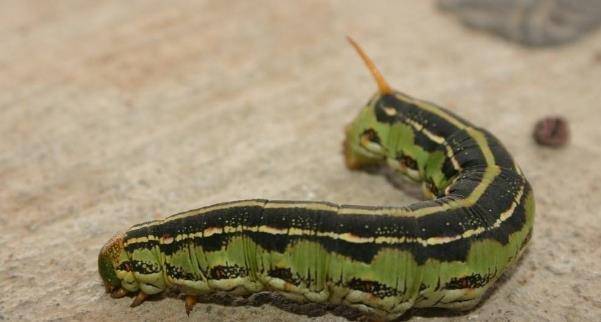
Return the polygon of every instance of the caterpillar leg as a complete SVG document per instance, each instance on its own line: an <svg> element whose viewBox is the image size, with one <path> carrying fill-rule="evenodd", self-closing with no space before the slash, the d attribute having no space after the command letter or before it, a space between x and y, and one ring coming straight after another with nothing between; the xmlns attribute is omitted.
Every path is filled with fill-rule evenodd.
<svg viewBox="0 0 601 322"><path fill-rule="evenodd" d="M111 292L111 297L114 298L121 298L127 295L127 291L126 290L122 288L119 288Z"/></svg>
<svg viewBox="0 0 601 322"><path fill-rule="evenodd" d="M193 295L186 295L185 300L185 309L188 316L189 316L194 307L198 300L197 296Z"/></svg>
<svg viewBox="0 0 601 322"><path fill-rule="evenodd" d="M141 304L148 298L148 294L144 293L145 292L140 291L136 296L130 306L131 307L135 307Z"/></svg>

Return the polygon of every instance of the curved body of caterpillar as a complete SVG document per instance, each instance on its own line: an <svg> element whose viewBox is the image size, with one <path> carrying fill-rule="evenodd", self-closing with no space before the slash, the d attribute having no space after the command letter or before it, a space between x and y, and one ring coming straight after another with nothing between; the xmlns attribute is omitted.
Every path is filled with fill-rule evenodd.
<svg viewBox="0 0 601 322"><path fill-rule="evenodd" d="M117 298L133 291L138 293L132 305L140 304L147 295L160 293L169 288L176 288L186 295L186 308L189 313L198 295L219 291L247 294L266 290L279 292L294 300L345 304L386 319L398 317L411 307L437 307L463 310L474 307L485 292L520 255L531 235L534 213L534 202L531 187L510 155L497 139L488 132L435 105L392 90L362 51L356 47L376 77L380 90L346 129L345 158L350 169L368 165L385 164L413 179L424 182L424 192L433 199L401 207L375 207L344 205L322 202L247 200L219 204L174 215L165 219L138 224L111 239L99 253L99 270L107 289Z"/></svg>

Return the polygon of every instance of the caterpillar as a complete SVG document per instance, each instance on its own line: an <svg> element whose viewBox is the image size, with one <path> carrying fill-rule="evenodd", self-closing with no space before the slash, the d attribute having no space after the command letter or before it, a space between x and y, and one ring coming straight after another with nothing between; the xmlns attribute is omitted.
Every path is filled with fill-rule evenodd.
<svg viewBox="0 0 601 322"><path fill-rule="evenodd" d="M411 308L433 307L467 311L479 303L483 295L521 255L532 234L535 202L531 186L505 147L490 133L443 108L392 89L372 61L354 41L348 39L375 78L379 90L345 129L344 158L349 169L363 169L370 166L385 166L415 181L421 181L426 199L403 207L342 205L329 202L256 200L232 201L176 214L164 219L140 223L113 237L102 247L98 259L99 272L107 292L116 298L135 294L131 307L140 305L148 296L176 288L184 295L186 312L190 314L199 296L221 291L244 295L265 291L277 292L294 301L339 304L353 307L370 316L385 320L395 319Z"/></svg>

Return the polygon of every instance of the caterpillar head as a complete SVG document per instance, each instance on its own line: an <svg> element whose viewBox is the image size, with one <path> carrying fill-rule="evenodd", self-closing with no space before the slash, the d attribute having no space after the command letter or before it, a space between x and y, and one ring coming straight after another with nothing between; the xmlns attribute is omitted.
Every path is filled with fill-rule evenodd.
<svg viewBox="0 0 601 322"><path fill-rule="evenodd" d="M387 124L378 121L377 113L387 112L382 108L381 103L384 100L396 99L396 95L381 74L375 65L354 40L349 37L347 39L356 50L365 63L375 79L379 90L370 100L355 119L345 128L346 136L343 146L346 164L349 169L358 169L381 164L390 153L388 141L390 128ZM391 113L396 111L390 110Z"/></svg>
<svg viewBox="0 0 601 322"><path fill-rule="evenodd" d="M379 98L377 93L353 121L345 127L345 138L343 145L345 160L346 164L349 169L357 169L380 165L385 160L387 153L387 148L386 141L388 137L388 127L377 121L375 115L375 103Z"/></svg>
<svg viewBox="0 0 601 322"><path fill-rule="evenodd" d="M133 275L131 262L125 250L123 243L124 234L120 233L111 238L102 248L99 254L98 261L99 272L104 284L106 291L116 296L123 295L124 290L133 292L138 290L139 286Z"/></svg>

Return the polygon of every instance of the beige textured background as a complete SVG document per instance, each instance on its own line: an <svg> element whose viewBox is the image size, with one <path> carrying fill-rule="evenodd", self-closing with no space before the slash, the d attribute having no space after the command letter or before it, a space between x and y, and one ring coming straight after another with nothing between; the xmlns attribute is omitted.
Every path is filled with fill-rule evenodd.
<svg viewBox="0 0 601 322"><path fill-rule="evenodd" d="M401 205L413 199L388 185L383 177L349 172L343 166L340 151L342 129L374 91L374 84L344 37L348 33L362 43L392 84L405 92L443 104L496 134L514 154L535 187L538 211L534 240L524 260L480 308L462 316L438 316L438 320L590 321L601 317L601 147L601 32L560 49L528 50L464 28L452 18L437 12L433 1L301 1L199 1L194 3L165 1L34 1L4 0L0 4L0 320L184 320L183 301L171 298L150 302L131 310L128 299L115 300L106 295L97 275L96 260L99 248L111 235L138 222L221 201L244 198L305 199L352 203ZM296 321L310 319L265 305L261 307L230 307L202 304L196 307L191 320L218 321ZM534 120L548 113L562 113L572 122L572 144L563 150L540 149L529 137ZM326 314L317 320L343 319Z"/></svg>

